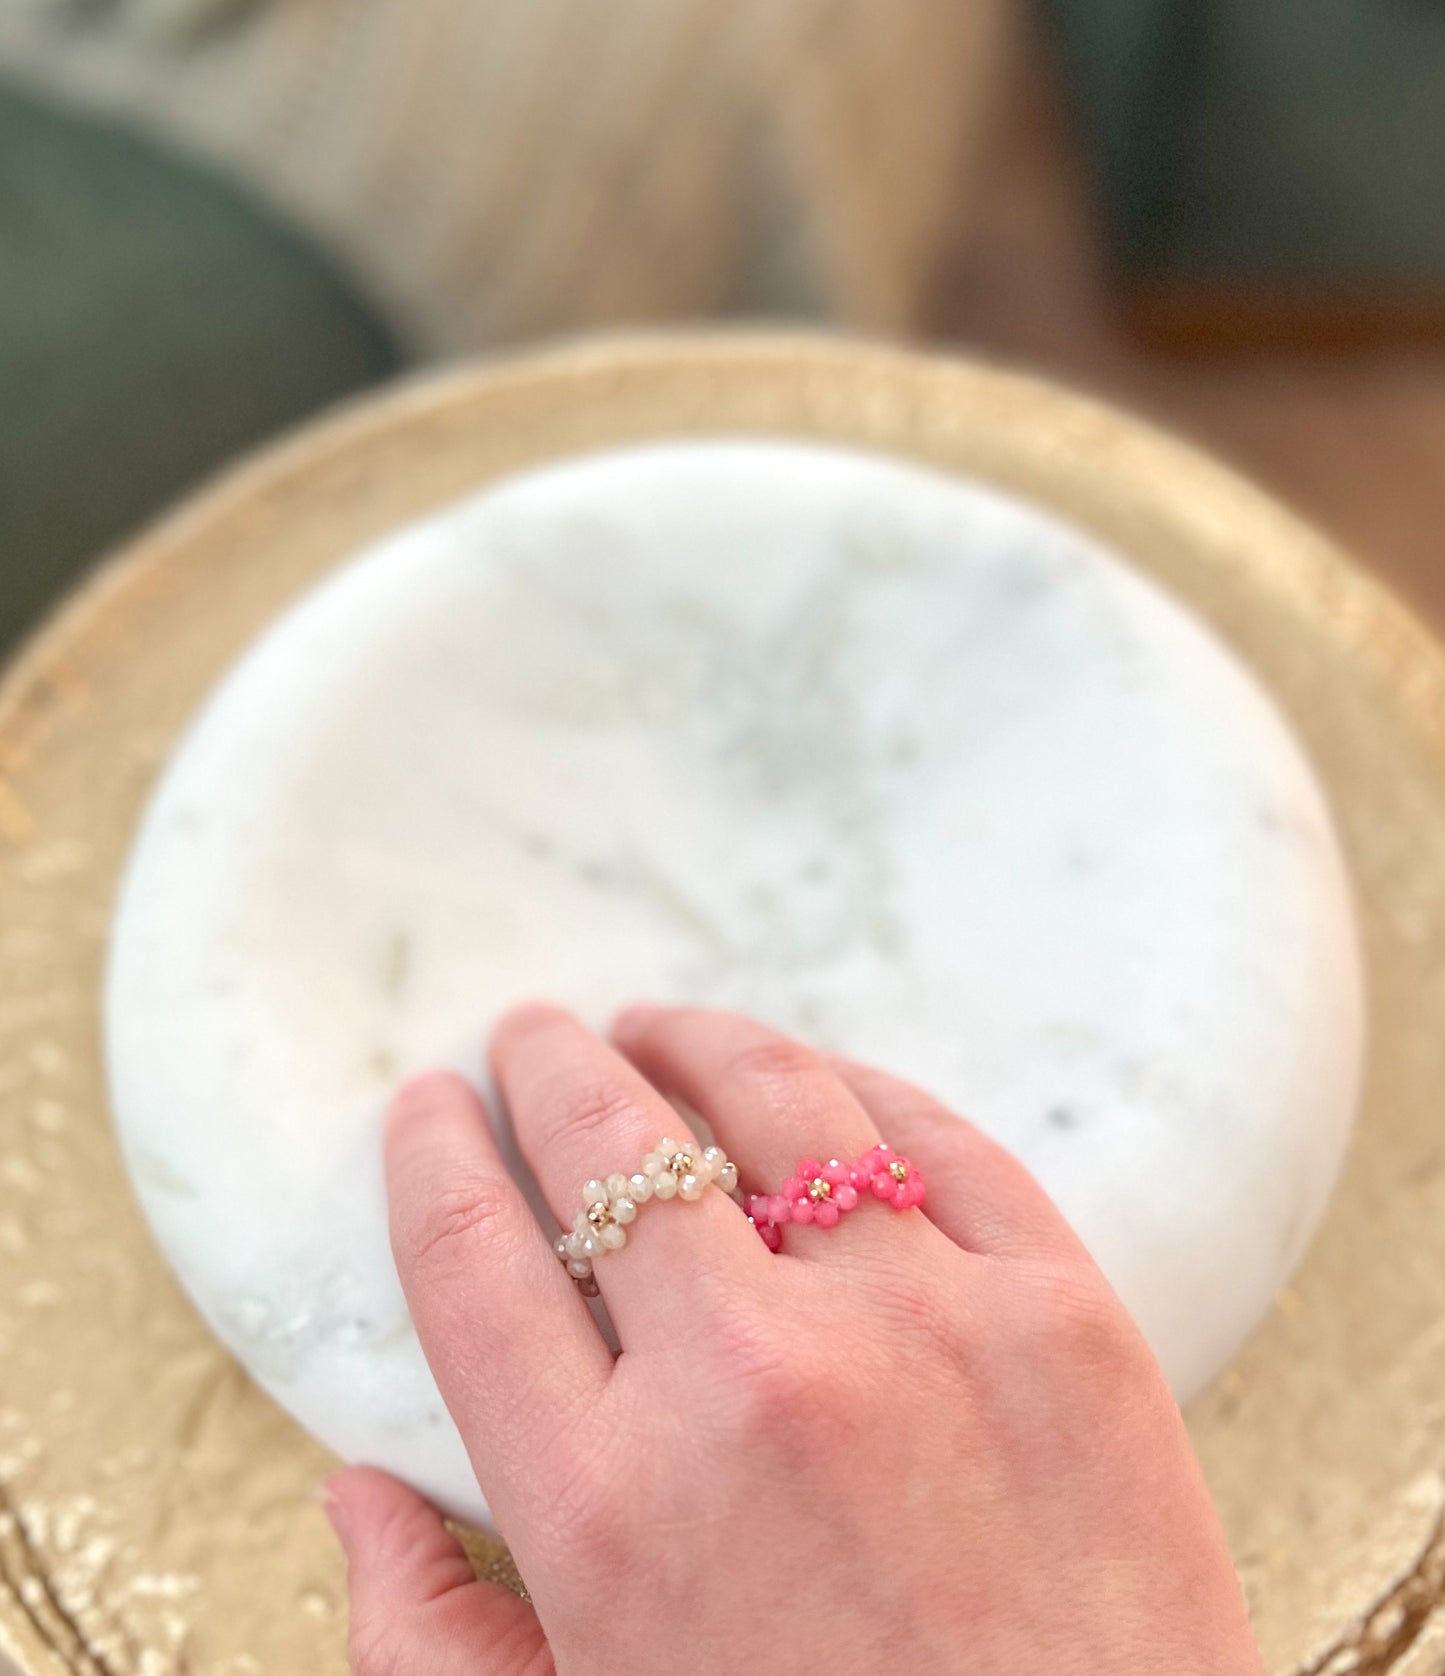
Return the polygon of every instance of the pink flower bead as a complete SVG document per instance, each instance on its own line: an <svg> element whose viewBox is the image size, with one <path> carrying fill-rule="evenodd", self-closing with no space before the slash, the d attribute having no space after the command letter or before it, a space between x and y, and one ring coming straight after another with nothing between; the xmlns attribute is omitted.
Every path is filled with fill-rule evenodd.
<svg viewBox="0 0 1445 1676"><path fill-rule="evenodd" d="M765 1245L771 1251L775 1253L781 1251L782 1241L782 1231L776 1224L755 1222L755 1226Z"/></svg>
<svg viewBox="0 0 1445 1676"><path fill-rule="evenodd" d="M817 1226L824 1228L830 1228L836 1226L839 1220L840 1213L838 1205L829 1198L815 1203L813 1207L813 1219Z"/></svg>
<svg viewBox="0 0 1445 1676"><path fill-rule="evenodd" d="M800 1172L788 1178L783 1184L780 1195L789 1203L806 1194L807 1185Z"/></svg>
<svg viewBox="0 0 1445 1676"><path fill-rule="evenodd" d="M859 1201L859 1195L855 1186L850 1183L842 1183L834 1188L833 1202L841 1214L855 1209Z"/></svg>
<svg viewBox="0 0 1445 1676"><path fill-rule="evenodd" d="M884 1170L871 1177L871 1188L875 1196L881 1199L891 1198L894 1187L899 1184L894 1183L893 1178Z"/></svg>
<svg viewBox="0 0 1445 1676"><path fill-rule="evenodd" d="M778 1225L786 1223L790 1218L790 1202L783 1194L777 1194L769 1197L768 1204L768 1212L769 1220Z"/></svg>
<svg viewBox="0 0 1445 1676"><path fill-rule="evenodd" d="M809 1158L803 1160L798 1164L796 1174L806 1182L810 1182L821 1174L823 1165L816 1159Z"/></svg>
<svg viewBox="0 0 1445 1676"><path fill-rule="evenodd" d="M815 1204L806 1194L793 1201L790 1207L790 1216L792 1221L801 1224L807 1224L813 1222L815 1217Z"/></svg>
<svg viewBox="0 0 1445 1676"><path fill-rule="evenodd" d="M835 1189L849 1181L850 1174L849 1167L843 1164L838 1159L833 1159L824 1165L821 1172L822 1179Z"/></svg>

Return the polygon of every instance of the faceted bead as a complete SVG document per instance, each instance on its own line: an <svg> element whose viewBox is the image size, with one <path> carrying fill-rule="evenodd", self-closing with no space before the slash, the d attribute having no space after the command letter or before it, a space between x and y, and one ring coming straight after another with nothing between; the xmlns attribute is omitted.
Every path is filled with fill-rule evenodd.
<svg viewBox="0 0 1445 1676"><path fill-rule="evenodd" d="M568 1259L570 1254L567 1248L570 1236L563 1234L554 1241L554 1249L561 1260L565 1263Z"/></svg>
<svg viewBox="0 0 1445 1676"><path fill-rule="evenodd" d="M656 1151L664 1157L670 1156L678 1150L678 1143L671 1136L665 1136L657 1144Z"/></svg>
<svg viewBox="0 0 1445 1676"><path fill-rule="evenodd" d="M640 1205L652 1197L653 1191L653 1177L640 1172L629 1178L628 1196L635 1204Z"/></svg>
<svg viewBox="0 0 1445 1676"><path fill-rule="evenodd" d="M896 1184L887 1172L882 1172L872 1178L872 1190L875 1196L881 1199L886 1199L890 1197Z"/></svg>
<svg viewBox="0 0 1445 1676"><path fill-rule="evenodd" d="M845 1183L849 1180L849 1168L836 1159L832 1159L825 1164L821 1172L822 1178L832 1186L836 1187Z"/></svg>
<svg viewBox="0 0 1445 1676"><path fill-rule="evenodd" d="M858 1191L851 1183L843 1183L834 1188L833 1201L840 1213L853 1210L858 1205Z"/></svg>
<svg viewBox="0 0 1445 1676"><path fill-rule="evenodd" d="M783 1184L781 1191L783 1196L790 1202L804 1195L806 1191L806 1183L801 1174L788 1177Z"/></svg>
<svg viewBox="0 0 1445 1676"><path fill-rule="evenodd" d="M653 1177L653 1192L655 1197L660 1200L669 1200L677 1194L678 1188L677 1178L669 1172L663 1171Z"/></svg>
<svg viewBox="0 0 1445 1676"><path fill-rule="evenodd" d="M690 1172L683 1175L678 1184L678 1193L681 1198L691 1203L701 1198L708 1184L695 1173Z"/></svg>
<svg viewBox="0 0 1445 1676"><path fill-rule="evenodd" d="M737 1166L729 1161L725 1161L719 1168L715 1177L716 1183L724 1192L731 1193L735 1191L738 1185L738 1173Z"/></svg>
<svg viewBox="0 0 1445 1676"><path fill-rule="evenodd" d="M626 1225L633 1222L637 1214L637 1208L631 1198L624 1194L614 1198L610 1207L612 1216L617 1224Z"/></svg>
<svg viewBox="0 0 1445 1676"><path fill-rule="evenodd" d="M615 1222L606 1226L599 1231L598 1238L605 1250L620 1250L626 1243L627 1239L626 1230Z"/></svg>
<svg viewBox="0 0 1445 1676"><path fill-rule="evenodd" d="M580 1259L586 1255L585 1240L588 1236L574 1231L564 1241L567 1259Z"/></svg>
<svg viewBox="0 0 1445 1676"><path fill-rule="evenodd" d="M606 1177L605 1186L609 1200L626 1195L628 1188L628 1181L625 1173L615 1172Z"/></svg>
<svg viewBox="0 0 1445 1676"><path fill-rule="evenodd" d="M822 1167L819 1161L813 1158L807 1158L798 1163L796 1174L806 1181L818 1176Z"/></svg>
<svg viewBox="0 0 1445 1676"><path fill-rule="evenodd" d="M605 1184L602 1180L594 1178L586 1182L583 1188L582 1195L584 1204L589 1206L597 1203L605 1204L608 1196Z"/></svg>
<svg viewBox="0 0 1445 1676"><path fill-rule="evenodd" d="M769 1219L780 1226L791 1220L792 1202L781 1194L771 1196L769 1203Z"/></svg>
<svg viewBox="0 0 1445 1676"><path fill-rule="evenodd" d="M814 1220L817 1226L824 1228L830 1228L837 1225L840 1213L836 1205L830 1200L822 1200L815 1203L814 1208Z"/></svg>
<svg viewBox="0 0 1445 1676"><path fill-rule="evenodd" d="M644 1174L654 1178L663 1173L667 1168L667 1156L661 1150L648 1153L643 1159L642 1168Z"/></svg>
<svg viewBox="0 0 1445 1676"><path fill-rule="evenodd" d="M588 1278L592 1273L592 1263L587 1258L569 1260L567 1268L570 1275L579 1280Z"/></svg>
<svg viewBox="0 0 1445 1676"><path fill-rule="evenodd" d="M790 1218L794 1223L807 1224L814 1220L815 1212L815 1203L805 1195L796 1199L790 1206Z"/></svg>

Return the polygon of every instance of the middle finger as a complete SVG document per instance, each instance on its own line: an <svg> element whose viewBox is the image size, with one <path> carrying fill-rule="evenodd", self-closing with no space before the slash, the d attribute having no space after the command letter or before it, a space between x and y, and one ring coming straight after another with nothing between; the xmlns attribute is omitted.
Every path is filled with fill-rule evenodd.
<svg viewBox="0 0 1445 1676"><path fill-rule="evenodd" d="M698 1153L702 1147L688 1125L646 1079L617 1052L563 1009L531 1004L506 1015L492 1035L491 1067L510 1113L518 1142L564 1232L584 1206L583 1185L618 1173L629 1178L642 1170L644 1157L667 1135ZM597 1256L593 1272L621 1341L628 1348L695 1328L710 1279L735 1290L770 1259L739 1207L718 1187L710 1184L695 1202L653 1200L640 1204L634 1221L625 1227L625 1245Z"/></svg>

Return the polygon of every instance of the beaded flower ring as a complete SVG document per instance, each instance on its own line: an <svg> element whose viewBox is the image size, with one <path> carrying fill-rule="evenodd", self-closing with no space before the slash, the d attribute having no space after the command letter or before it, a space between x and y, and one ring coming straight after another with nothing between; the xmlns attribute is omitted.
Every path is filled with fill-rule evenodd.
<svg viewBox="0 0 1445 1676"><path fill-rule="evenodd" d="M629 1176L619 1172L587 1181L582 1191L583 1209L576 1214L571 1232L559 1236L554 1245L558 1256L585 1296L598 1295L593 1266L595 1259L626 1244L628 1229L645 1203L676 1198L688 1203L700 1200L710 1184L739 1199L737 1166L728 1160L722 1149L714 1145L699 1149L691 1142L679 1143L666 1136L643 1159L640 1171Z"/></svg>
<svg viewBox="0 0 1445 1676"><path fill-rule="evenodd" d="M774 1252L781 1250L783 1227L790 1223L832 1228L868 1194L901 1211L922 1205L925 1195L924 1178L914 1165L881 1142L850 1165L833 1158L825 1163L805 1158L776 1194L752 1195L744 1205L763 1242Z"/></svg>

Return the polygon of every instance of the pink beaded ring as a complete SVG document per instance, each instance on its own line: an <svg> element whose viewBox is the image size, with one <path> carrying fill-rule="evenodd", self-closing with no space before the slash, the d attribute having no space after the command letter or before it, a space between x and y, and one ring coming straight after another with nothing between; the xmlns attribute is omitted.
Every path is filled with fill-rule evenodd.
<svg viewBox="0 0 1445 1676"><path fill-rule="evenodd" d="M834 1159L824 1163L812 1158L802 1160L778 1193L751 1195L744 1207L764 1243L775 1253L782 1248L782 1229L787 1223L812 1224L825 1229L835 1227L843 1215L855 1210L863 1197L870 1195L901 1211L922 1205L926 1192L922 1174L905 1158L895 1153L886 1143L880 1143L849 1165Z"/></svg>

